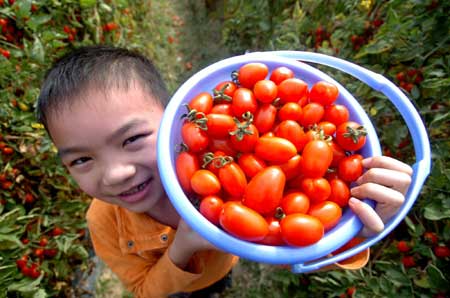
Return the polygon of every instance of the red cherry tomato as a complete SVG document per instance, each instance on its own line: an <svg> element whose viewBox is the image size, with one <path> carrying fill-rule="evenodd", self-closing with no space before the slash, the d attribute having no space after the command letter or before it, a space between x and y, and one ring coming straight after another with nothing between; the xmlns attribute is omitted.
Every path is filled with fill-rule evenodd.
<svg viewBox="0 0 450 298"><path fill-rule="evenodd" d="M333 158L333 153L331 148L328 143L322 140L314 140L307 143L304 148L302 154L302 160L301 164L302 168L302 172L305 176L310 177L323 177L331 163Z"/></svg>
<svg viewBox="0 0 450 298"><path fill-rule="evenodd" d="M301 192L295 191L287 194L283 197L280 203L281 207L285 215L296 213L301 213L305 214L308 212L310 205L310 201L308 197L303 193Z"/></svg>
<svg viewBox="0 0 450 298"><path fill-rule="evenodd" d="M243 65L238 71L238 79L241 86L247 88L252 89L256 82L263 80L267 77L269 71L267 66L265 64L261 63L250 63Z"/></svg>
<svg viewBox="0 0 450 298"><path fill-rule="evenodd" d="M251 124L247 128L239 129L236 125L234 128L231 135L230 140L232 145L237 151L244 152L252 152L259 138L259 133L255 125ZM244 125L245 121L240 124Z"/></svg>
<svg viewBox="0 0 450 298"><path fill-rule="evenodd" d="M328 199L330 201L337 203L340 207L344 207L348 205L348 203L350 196L350 190L346 182L341 179L338 178L334 178L329 180L330 187L331 189L331 193Z"/></svg>
<svg viewBox="0 0 450 298"><path fill-rule="evenodd" d="M254 116L253 124L255 125L259 132L263 134L270 131L273 127L276 119L277 111L276 107L271 104L263 104L258 107L258 108L255 113Z"/></svg>
<svg viewBox="0 0 450 298"><path fill-rule="evenodd" d="M183 141L189 149L190 151L195 152L199 152L204 150L208 147L209 141L208 135L205 130L203 130L194 123L192 122L186 122L182 127L181 135Z"/></svg>
<svg viewBox="0 0 450 298"><path fill-rule="evenodd" d="M229 133L233 130L235 126L235 122L232 116L224 114L215 114L211 113L206 115L207 121L206 126L207 124L207 133L210 138L217 138L222 139L230 137Z"/></svg>
<svg viewBox="0 0 450 298"><path fill-rule="evenodd" d="M340 160L346 156L346 154L345 152L336 142L332 141L328 143L329 144L332 150L333 154L333 158L331 164L332 167L337 167Z"/></svg>
<svg viewBox="0 0 450 298"><path fill-rule="evenodd" d="M237 152L233 147L229 138L225 139L215 139L215 138L209 140L209 151L215 152L217 151L221 151L225 153L225 155L233 157L237 156Z"/></svg>
<svg viewBox="0 0 450 298"><path fill-rule="evenodd" d="M298 103L294 102L286 102L288 103L284 104L278 112L278 117L281 121L288 120L299 121L302 117L303 113L302 108Z"/></svg>
<svg viewBox="0 0 450 298"><path fill-rule="evenodd" d="M270 80L274 82L274 83L278 85L283 81L290 78L294 78L295 75L293 71L287 67L281 66L282 67L278 67L273 70L270 76Z"/></svg>
<svg viewBox="0 0 450 298"><path fill-rule="evenodd" d="M324 201L328 199L331 193L331 188L329 182L325 178L321 177L322 178L304 178L301 183L301 189L307 196L311 201L313 203Z"/></svg>
<svg viewBox="0 0 450 298"><path fill-rule="evenodd" d="M336 134L336 140L339 145L345 150L350 151L356 151L360 149L365 145L367 132L363 126L358 123L352 121L348 121L341 124L337 127Z"/></svg>
<svg viewBox="0 0 450 298"><path fill-rule="evenodd" d="M282 163L286 162L291 158L297 154L297 150L294 144L286 139L278 137L260 137L255 146L254 151L256 155L264 160L273 162L278 163Z"/></svg>
<svg viewBox="0 0 450 298"><path fill-rule="evenodd" d="M250 89L244 88L238 88L234 93L231 105L232 111L234 116L240 119L244 113L249 112L253 114L256 112L258 105L257 101L253 93Z"/></svg>
<svg viewBox="0 0 450 298"><path fill-rule="evenodd" d="M332 122L326 121L322 121L318 123L318 127L322 130L326 137L327 136L333 136L336 130L336 126Z"/></svg>
<svg viewBox="0 0 450 298"><path fill-rule="evenodd" d="M220 218L220 224L225 231L238 238L249 241L261 241L268 234L269 230L268 224L264 217L252 209L247 207L236 201L229 201L224 204Z"/></svg>
<svg viewBox="0 0 450 298"><path fill-rule="evenodd" d="M231 103L218 103L213 106L210 112L210 113L219 114L224 114L228 115L233 116L231 105Z"/></svg>
<svg viewBox="0 0 450 298"><path fill-rule="evenodd" d="M175 162L176 172L178 179L183 190L188 193L192 192L190 181L192 176L196 171L200 169L199 161L198 160L197 155L185 151L180 153L177 157Z"/></svg>
<svg viewBox="0 0 450 298"><path fill-rule="evenodd" d="M267 217L266 220L269 226L269 230L268 234L261 240L257 242L266 245L277 246L284 245L285 243L282 237L281 232L280 224L279 220L273 217Z"/></svg>
<svg viewBox="0 0 450 298"><path fill-rule="evenodd" d="M286 180L285 175L279 167L275 166L269 166L257 173L248 183L243 199L243 204L261 214L267 215L271 215L279 205L280 201L282 198Z"/></svg>
<svg viewBox="0 0 450 298"><path fill-rule="evenodd" d="M323 115L323 120L328 121L333 123L337 126L343 123L348 121L349 117L349 112L346 106L345 105L337 104L333 104L326 107L325 108L324 117Z"/></svg>
<svg viewBox="0 0 450 298"><path fill-rule="evenodd" d="M277 97L278 90L277 86L273 81L269 80L260 80L254 85L253 90L255 96L257 100L263 103L272 103Z"/></svg>
<svg viewBox="0 0 450 298"><path fill-rule="evenodd" d="M303 114L301 119L300 122L303 127L308 127L311 125L316 124L320 122L324 114L324 107L321 105L317 103L312 102L307 104L303 107Z"/></svg>
<svg viewBox="0 0 450 298"><path fill-rule="evenodd" d="M362 156L358 154L354 154L343 158L340 161L338 165L338 176L343 180L347 182L352 182L357 180L362 174L363 173Z"/></svg>
<svg viewBox="0 0 450 298"><path fill-rule="evenodd" d="M337 86L331 83L324 81L319 81L312 86L310 91L309 94L309 98L311 102L316 102L324 106L326 106L332 104L337 98L339 94L339 92Z"/></svg>
<svg viewBox="0 0 450 298"><path fill-rule="evenodd" d="M342 215L342 211L340 206L334 202L328 201L324 201L312 205L309 210L308 214L314 217L319 219L322 223L324 227L325 231L327 231L334 227L339 221Z"/></svg>
<svg viewBox="0 0 450 298"><path fill-rule="evenodd" d="M213 195L205 197L201 200L199 209L200 213L212 223L216 225L219 225L220 215L222 211L223 205L223 201L220 197Z"/></svg>
<svg viewBox="0 0 450 298"><path fill-rule="evenodd" d="M256 175L256 174L267 166L264 160L263 160L252 153L244 153L240 155L238 159L238 163L248 178L251 178Z"/></svg>
<svg viewBox="0 0 450 298"><path fill-rule="evenodd" d="M282 104L289 102L300 102L303 98L307 97L308 91L308 86L305 82L300 79L296 78L290 78L281 82L278 86L278 96Z"/></svg>
<svg viewBox="0 0 450 298"><path fill-rule="evenodd" d="M312 216L306 214L296 213L285 216L280 222L282 236L285 242L291 245L296 246L307 246L315 243L319 241L323 237L324 233L324 227L320 220Z"/></svg>
<svg viewBox="0 0 450 298"><path fill-rule="evenodd" d="M235 91L236 91L237 87L235 83L231 81L225 81L220 83L213 89L214 99L215 100L219 102L223 101L221 100L227 101L231 101Z"/></svg>
<svg viewBox="0 0 450 298"><path fill-rule="evenodd" d="M277 127L275 135L278 137L283 138L290 141L296 148L298 152L301 152L306 144L305 139L305 134L303 129L298 122L291 120L285 120L281 122Z"/></svg>
<svg viewBox="0 0 450 298"><path fill-rule="evenodd" d="M206 92L201 92L192 99L189 103L189 107L190 109L194 109L198 112L201 112L206 114L210 113L211 109L213 105L213 99L210 93Z"/></svg>
<svg viewBox="0 0 450 298"><path fill-rule="evenodd" d="M286 162L285 163L277 164L282 170L283 171L285 175L287 180L289 180L298 176L301 172L301 159L302 159L301 155L297 154L298 155L295 155Z"/></svg>
<svg viewBox="0 0 450 298"><path fill-rule="evenodd" d="M191 186L193 191L197 194L202 196L215 195L221 190L221 186L219 180L215 174L208 170L200 169L193 174L191 178Z"/></svg>
<svg viewBox="0 0 450 298"><path fill-rule="evenodd" d="M222 187L227 193L234 197L239 197L243 195L245 191L247 184L247 180L245 174L238 164L234 162L229 162L219 169L219 180Z"/></svg>

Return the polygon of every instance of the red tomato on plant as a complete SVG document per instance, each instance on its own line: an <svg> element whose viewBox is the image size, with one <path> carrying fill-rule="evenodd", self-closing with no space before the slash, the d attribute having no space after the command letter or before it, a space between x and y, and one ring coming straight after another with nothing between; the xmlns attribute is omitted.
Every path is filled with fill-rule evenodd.
<svg viewBox="0 0 450 298"><path fill-rule="evenodd" d="M411 248L409 244L405 241L402 240L397 243L397 249L401 252L407 252L411 250Z"/></svg>
<svg viewBox="0 0 450 298"><path fill-rule="evenodd" d="M250 112L252 115L256 112L258 105L257 101L253 93L250 89L244 88L238 88L235 92L232 99L231 106L233 114L237 118L241 119L244 113Z"/></svg>
<svg viewBox="0 0 450 298"><path fill-rule="evenodd" d="M329 181L331 192L329 197L328 200L333 202L337 204L341 207L344 207L348 205L348 201L350 198L350 190L346 182L341 179L337 178L334 178L329 180Z"/></svg>
<svg viewBox="0 0 450 298"><path fill-rule="evenodd" d="M274 82L274 83L278 85L283 81L290 78L294 78L295 75L293 71L287 67L281 66L282 67L278 67L273 70L270 76L270 80Z"/></svg>
<svg viewBox="0 0 450 298"><path fill-rule="evenodd" d="M301 190L305 193L312 203L316 203L324 201L328 199L331 193L331 188L329 182L325 178L321 177L319 178L304 178L301 183Z"/></svg>
<svg viewBox="0 0 450 298"><path fill-rule="evenodd" d="M316 102L322 105L322 106L326 106L332 104L337 98L339 94L339 92L337 86L331 83L324 81L319 81L312 86L310 91L309 94L309 98L311 102Z"/></svg>
<svg viewBox="0 0 450 298"><path fill-rule="evenodd" d="M269 166L257 173L248 183L243 199L243 204L261 214L267 215L271 215L279 205L280 201L282 198L286 180L285 175L279 167L275 166Z"/></svg>
<svg viewBox="0 0 450 298"><path fill-rule="evenodd" d="M256 155L264 160L273 162L278 163L282 163L286 162L291 158L297 154L297 150L294 144L288 140L278 137L260 137L255 146L254 150Z"/></svg>
<svg viewBox="0 0 450 298"><path fill-rule="evenodd" d="M347 156L341 159L339 163L338 164L338 176L343 180L347 182L352 182L357 180L362 174L363 173L362 156L358 154L354 154L354 155Z"/></svg>
<svg viewBox="0 0 450 298"><path fill-rule="evenodd" d="M365 145L367 132L365 128L361 125L352 121L348 121L341 124L337 127L336 134L336 140L339 145L345 150L350 151L356 151L360 149Z"/></svg>
<svg viewBox="0 0 450 298"><path fill-rule="evenodd" d="M201 200L199 209L200 213L212 223L216 225L219 225L220 215L222 211L223 205L223 201L220 197L213 195L205 197Z"/></svg>
<svg viewBox="0 0 450 298"><path fill-rule="evenodd" d="M277 97L278 90L277 86L273 81L269 80L260 80L254 85L253 90L256 99L259 101L263 103L272 103Z"/></svg>
<svg viewBox="0 0 450 298"><path fill-rule="evenodd" d="M333 153L331 148L328 143L322 140L314 140L307 143L304 148L302 154L302 163L301 161L302 172L305 176L315 178L324 176L333 159Z"/></svg>
<svg viewBox="0 0 450 298"><path fill-rule="evenodd" d="M192 99L189 103L189 107L191 110L194 109L198 112L202 112L202 113L206 114L210 113L211 110L213 105L213 99L210 93L206 92L201 92Z"/></svg>
<svg viewBox="0 0 450 298"><path fill-rule="evenodd" d="M195 152L199 152L204 150L208 147L209 139L207 134L205 130L201 129L198 125L193 122L186 122L182 127L181 135L184 143L190 151Z"/></svg>
<svg viewBox="0 0 450 298"><path fill-rule="evenodd" d="M319 241L323 237L324 233L324 228L322 223L316 218L306 214L296 213L285 216L280 222L282 236L285 242L291 245L296 246L306 246L311 245Z"/></svg>
<svg viewBox="0 0 450 298"><path fill-rule="evenodd" d="M278 86L278 96L282 104L289 102L298 102L307 97L308 93L308 86L303 80L296 78L290 78L281 82Z"/></svg>
<svg viewBox="0 0 450 298"><path fill-rule="evenodd" d="M301 213L306 214L308 211L310 207L310 201L309 199L304 193L296 191L294 191L285 195L282 199L280 203L280 205L285 215L286 214L287 215L295 213Z"/></svg>
<svg viewBox="0 0 450 298"><path fill-rule="evenodd" d="M447 246L442 245L434 247L433 251L436 256L436 257L441 258L446 258L450 257L450 250Z"/></svg>
<svg viewBox="0 0 450 298"><path fill-rule="evenodd" d="M223 114L215 114L211 113L206 115L207 121L206 126L207 124L207 133L209 137L214 138L224 139L229 137L229 133L233 130L235 126L235 122L233 117L229 115Z"/></svg>
<svg viewBox="0 0 450 298"><path fill-rule="evenodd" d="M324 113L323 120L328 121L333 123L337 126L343 123L348 121L349 117L349 112L346 106L345 105L337 104L331 104L333 105L326 106L325 109Z"/></svg>
<svg viewBox="0 0 450 298"><path fill-rule="evenodd" d="M192 176L196 171L200 169L200 167L197 155L189 152L184 151L179 154L176 159L175 164L176 173L181 186L184 191L189 193L193 191L192 190L190 181Z"/></svg>
<svg viewBox="0 0 450 298"><path fill-rule="evenodd" d="M243 87L247 88L252 89L256 82L263 80L267 77L269 71L267 66L265 64L261 63L248 63L244 65L238 70L238 78L239 84Z"/></svg>
<svg viewBox="0 0 450 298"><path fill-rule="evenodd" d="M270 131L273 127L276 119L277 111L276 107L271 104L263 104L259 106L254 115L253 123L256 127L260 133L265 133Z"/></svg>
<svg viewBox="0 0 450 298"><path fill-rule="evenodd" d="M285 243L281 235L281 231L280 224L279 220L273 217L267 217L266 220L268 224L269 230L268 234L261 240L257 242L259 243L267 245L277 246L284 245Z"/></svg>
<svg viewBox="0 0 450 298"><path fill-rule="evenodd" d="M251 178L256 175L256 174L267 166L264 160L263 160L252 153L244 153L240 155L238 159L238 163L248 178Z"/></svg>
<svg viewBox="0 0 450 298"><path fill-rule="evenodd" d="M225 231L238 238L249 241L261 241L269 233L269 226L265 218L252 209L245 206L238 202L230 201L224 204L219 220L221 225Z"/></svg>
<svg viewBox="0 0 450 298"><path fill-rule="evenodd" d="M309 209L308 214L319 219L322 223L324 227L325 231L327 231L334 227L339 221L342 216L342 211L341 207L337 204L333 202L329 201L324 201L312 205Z"/></svg>
<svg viewBox="0 0 450 298"><path fill-rule="evenodd" d="M194 192L199 195L203 196L214 195L218 193L221 189L221 185L219 180L215 174L208 170L200 169L193 174L191 178L191 187Z"/></svg>
<svg viewBox="0 0 450 298"><path fill-rule="evenodd" d="M219 168L219 180L221 185L225 191L229 194L234 197L239 197L243 195L246 189L247 184L247 180L245 174L238 164L234 162L229 162L231 163L226 163L223 167Z"/></svg>

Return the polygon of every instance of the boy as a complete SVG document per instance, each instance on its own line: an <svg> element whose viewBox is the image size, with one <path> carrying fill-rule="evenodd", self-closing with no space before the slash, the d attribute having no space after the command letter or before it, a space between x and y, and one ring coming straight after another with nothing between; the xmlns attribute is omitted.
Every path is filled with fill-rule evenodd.
<svg viewBox="0 0 450 298"><path fill-rule="evenodd" d="M176 293L189 293L208 287L224 277L238 261L236 257L218 250L185 224L167 198L158 174L156 155L156 142L158 129L165 105L169 98L162 79L150 61L139 54L124 49L102 46L94 46L79 49L57 61L45 78L38 101L38 118L45 126L57 148L62 161L81 188L94 199L87 213L88 226L96 253L117 275L136 297L167 297ZM378 202L376 210L354 198L350 200L349 205L365 224L363 235L383 230L383 224L400 208L411 179L412 169L401 162L385 157L364 159L364 165L368 170L358 181L359 186L352 188L352 195L357 198L370 197ZM367 260L368 252L364 252L356 261L339 267L347 268L362 267Z"/></svg>

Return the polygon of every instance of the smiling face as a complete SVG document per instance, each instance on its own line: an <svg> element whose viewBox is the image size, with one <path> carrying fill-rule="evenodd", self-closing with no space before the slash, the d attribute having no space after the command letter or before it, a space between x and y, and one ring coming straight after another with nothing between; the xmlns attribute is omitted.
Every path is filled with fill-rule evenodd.
<svg viewBox="0 0 450 298"><path fill-rule="evenodd" d="M113 88L105 92L101 90L90 90L84 95L84 99L76 101L70 106L64 108L56 114L49 117L48 129L57 148L63 163L83 191L93 197L128 209L134 212L148 212L155 206L165 203L166 197L158 172L156 154L157 133L164 109L152 98L150 94L142 89L138 83L130 85L128 89Z"/></svg>

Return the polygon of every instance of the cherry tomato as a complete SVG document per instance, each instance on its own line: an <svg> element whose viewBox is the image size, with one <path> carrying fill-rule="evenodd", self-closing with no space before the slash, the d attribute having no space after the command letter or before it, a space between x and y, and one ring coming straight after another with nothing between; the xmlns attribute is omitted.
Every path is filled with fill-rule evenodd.
<svg viewBox="0 0 450 298"><path fill-rule="evenodd" d="M278 117L280 121L289 120L298 121L302 118L302 114L303 114L302 108L298 103L294 102L286 102L288 103L284 104L278 112Z"/></svg>
<svg viewBox="0 0 450 298"><path fill-rule="evenodd" d="M220 197L213 195L209 196L206 196L201 200L199 209L200 213L212 223L216 225L219 225L220 215L222 211L223 205L223 201Z"/></svg>
<svg viewBox="0 0 450 298"><path fill-rule="evenodd" d="M212 172L218 177L219 169L222 165L222 161L221 161L220 157L224 157L227 155L222 151L215 151L214 153L212 152L208 152L202 155L202 167ZM205 166L206 163L206 168Z"/></svg>
<svg viewBox="0 0 450 298"><path fill-rule="evenodd" d="M310 199L303 193L298 191L294 191L285 195L282 199L280 203L280 205L285 215L296 213L301 213L305 214L308 212L310 205Z"/></svg>
<svg viewBox="0 0 450 298"><path fill-rule="evenodd" d="M260 133L265 133L270 131L273 127L276 119L277 111L276 107L271 104L263 104L258 107L258 108L255 113L253 123L256 127Z"/></svg>
<svg viewBox="0 0 450 298"><path fill-rule="evenodd" d="M225 81L220 83L213 89L214 99L215 100L219 102L223 100L227 101L231 101L235 91L236 91L237 87L235 83L231 81Z"/></svg>
<svg viewBox="0 0 450 298"><path fill-rule="evenodd" d="M286 162L285 163L277 164L282 170L283 171L285 175L287 180L289 180L298 176L301 172L301 161L302 157L298 154L296 154Z"/></svg>
<svg viewBox="0 0 450 298"><path fill-rule="evenodd" d="M245 206L238 202L232 201L224 203L219 221L225 231L238 238L249 241L261 241L269 233L269 226L265 218L255 211Z"/></svg>
<svg viewBox="0 0 450 298"><path fill-rule="evenodd" d="M229 162L219 169L219 180L221 185L225 191L229 194L234 197L239 197L243 195L245 191L247 184L247 180L245 174L238 164L234 162Z"/></svg>
<svg viewBox="0 0 450 298"><path fill-rule="evenodd" d="M354 154L343 158L340 161L338 165L338 176L343 180L347 182L352 182L357 180L362 174L363 173L362 156L358 154Z"/></svg>
<svg viewBox="0 0 450 298"><path fill-rule="evenodd" d="M341 159L345 157L346 155L345 151L335 142L333 141L332 140L329 144L332 150L333 154L333 158L331 164L332 167L337 167Z"/></svg>
<svg viewBox="0 0 450 298"><path fill-rule="evenodd" d="M189 149L190 151L195 152L199 152L204 150L208 147L209 139L207 134L205 130L203 130L194 123L192 122L186 122L182 127L181 133L183 141Z"/></svg>
<svg viewBox="0 0 450 298"><path fill-rule="evenodd" d="M324 81L319 81L313 85L309 93L309 98L311 102L316 102L322 105L322 106L326 106L332 104L337 98L339 94L339 92L337 86L331 83Z"/></svg>
<svg viewBox="0 0 450 298"><path fill-rule="evenodd" d="M280 222L282 236L285 242L291 245L296 246L307 246L315 243L319 241L323 237L324 233L324 227L320 220L312 216L306 214L296 213L285 216Z"/></svg>
<svg viewBox="0 0 450 298"><path fill-rule="evenodd" d="M232 116L224 114L215 114L211 113L206 115L207 121L206 126L207 124L207 133L210 138L224 139L230 137L229 133L233 130L235 126L235 122Z"/></svg>
<svg viewBox="0 0 450 298"><path fill-rule="evenodd" d="M215 152L217 151L221 151L225 153L225 155L233 157L237 156L237 152L233 147L229 138L225 139L218 139L214 138L209 140L209 151Z"/></svg>
<svg viewBox="0 0 450 298"><path fill-rule="evenodd" d="M337 126L343 123L348 121L349 117L349 112L346 106L345 105L337 104L333 104L326 107L324 113L323 120L328 121L335 124Z"/></svg>
<svg viewBox="0 0 450 298"><path fill-rule="evenodd" d="M259 133L255 125L251 124L246 128L240 129L236 125L231 133L236 133L231 136L230 139L232 145L237 151L244 152L252 152L259 138ZM240 124L244 125L245 121Z"/></svg>
<svg viewBox="0 0 450 298"><path fill-rule="evenodd" d="M269 231L268 234L261 240L257 242L262 244L276 246L284 245L285 243L281 235L281 231L280 224L279 220L273 217L267 217L266 220L268 224Z"/></svg>
<svg viewBox="0 0 450 298"><path fill-rule="evenodd" d="M275 166L268 166L256 174L248 183L243 199L243 204L261 214L267 215L271 215L279 205L279 203L282 198L286 180L285 175L279 167Z"/></svg>
<svg viewBox="0 0 450 298"><path fill-rule="evenodd" d="M213 106L210 112L210 113L219 114L224 114L228 115L233 116L231 105L231 103L218 103Z"/></svg>
<svg viewBox="0 0 450 298"><path fill-rule="evenodd" d="M300 122L303 127L307 127L309 126L320 122L324 114L324 107L321 105L317 103L312 102L307 104L303 107L303 113Z"/></svg>
<svg viewBox="0 0 450 298"><path fill-rule="evenodd" d="M318 127L324 132L325 136L333 136L336 130L336 126L332 122L326 121L322 121L318 123Z"/></svg>
<svg viewBox="0 0 450 298"><path fill-rule="evenodd" d="M281 82L278 86L278 96L282 104L289 102L300 102L303 98L307 97L308 91L308 86L305 82L300 79L296 78L290 78Z"/></svg>
<svg viewBox="0 0 450 298"><path fill-rule="evenodd" d="M250 89L244 88L238 88L234 93L231 105L232 111L234 116L240 119L244 113L249 112L253 114L256 112L258 105L257 101L253 93Z"/></svg>
<svg viewBox="0 0 450 298"><path fill-rule="evenodd" d="M270 80L274 82L274 83L278 85L283 81L290 78L294 78L295 75L293 71L287 67L281 66L282 67L278 67L273 70L270 76Z"/></svg>
<svg viewBox="0 0 450 298"><path fill-rule="evenodd" d="M206 114L210 113L211 109L213 105L213 99L210 93L206 92L201 92L192 99L189 103L189 107L190 109L194 109L198 112L201 112Z"/></svg>
<svg viewBox="0 0 450 298"><path fill-rule="evenodd" d="M342 211L341 207L337 204L333 202L329 201L324 201L311 205L308 214L314 217L319 219L322 223L324 227L325 231L327 231L334 227L339 221L342 215Z"/></svg>
<svg viewBox="0 0 450 298"><path fill-rule="evenodd" d="M308 177L323 177L331 163L333 158L333 153L331 148L328 143L322 140L314 140L307 143L304 148L302 154L302 158L301 165L303 174Z"/></svg>
<svg viewBox="0 0 450 298"><path fill-rule="evenodd" d="M345 150L350 151L356 151L360 149L365 145L367 132L363 126L355 122L351 121L348 121L341 124L337 127L336 134L336 140L339 145Z"/></svg>
<svg viewBox="0 0 450 298"><path fill-rule="evenodd" d="M244 153L240 155L238 159L238 163L248 178L251 178L256 175L256 174L267 166L264 160L263 160L252 153Z"/></svg>
<svg viewBox="0 0 450 298"><path fill-rule="evenodd" d="M257 100L263 103L272 103L277 97L277 95L278 91L277 86L273 81L269 80L260 80L254 85L253 90L255 96Z"/></svg>
<svg viewBox="0 0 450 298"><path fill-rule="evenodd" d="M200 169L199 161L196 155L190 152L185 151L180 153L177 157L175 162L176 172L178 179L183 190L188 193L192 192L190 181L192 176L196 171Z"/></svg>
<svg viewBox="0 0 450 298"><path fill-rule="evenodd" d="M316 203L327 200L331 193L331 188L329 183L327 179L322 177L320 178L304 178L301 183L301 189L311 201L311 203Z"/></svg>
<svg viewBox="0 0 450 298"><path fill-rule="evenodd" d="M329 197L328 200L334 202L340 206L340 207L344 207L348 205L348 203L350 196L350 190L347 184L344 180L338 178L334 178L329 180L330 188L331 188L331 192Z"/></svg>
<svg viewBox="0 0 450 298"><path fill-rule="evenodd" d="M193 191L198 194L202 196L214 195L218 193L221 189L221 185L216 175L210 171L204 169L200 169L193 174L191 178L191 186Z"/></svg>
<svg viewBox="0 0 450 298"><path fill-rule="evenodd" d="M277 137L260 137L255 146L254 151L256 155L264 160L273 162L278 163L282 163L286 162L291 158L297 154L297 149L293 143L283 138Z"/></svg>
<svg viewBox="0 0 450 298"><path fill-rule="evenodd" d="M285 120L281 122L277 127L275 135L278 137L283 138L290 141L296 148L298 152L301 152L306 144L305 139L305 134L303 129L298 122L291 120Z"/></svg>
<svg viewBox="0 0 450 298"><path fill-rule="evenodd" d="M267 77L269 71L267 66L265 64L261 63L248 63L244 65L238 70L238 79L241 86L247 88L252 89L256 82L263 80Z"/></svg>

